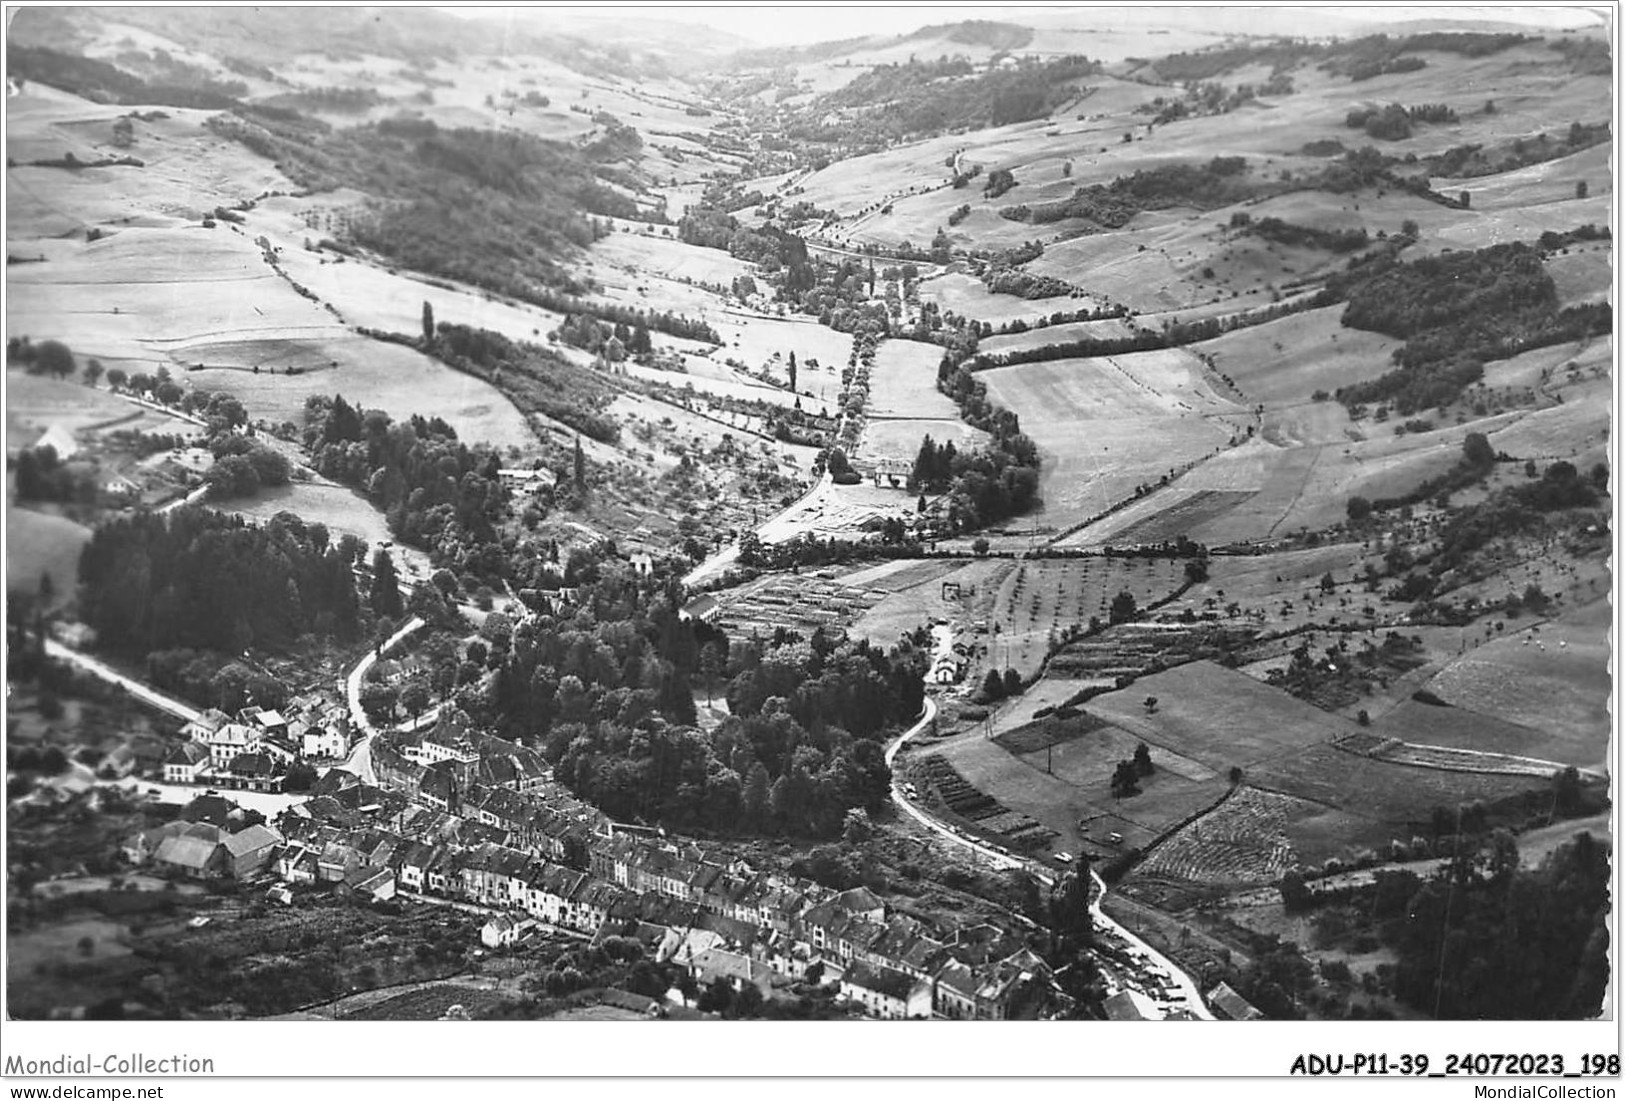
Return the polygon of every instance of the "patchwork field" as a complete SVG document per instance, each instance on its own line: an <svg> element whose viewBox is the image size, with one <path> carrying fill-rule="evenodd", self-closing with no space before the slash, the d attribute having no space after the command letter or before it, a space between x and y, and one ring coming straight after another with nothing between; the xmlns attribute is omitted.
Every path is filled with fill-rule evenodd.
<svg viewBox="0 0 1625 1101"><path fill-rule="evenodd" d="M1293 797L1243 786L1218 808L1164 842L1137 870L1144 875L1164 875L1201 883L1270 884L1278 881L1282 873L1299 862L1287 832L1289 818L1313 806Z"/></svg>
<svg viewBox="0 0 1625 1101"><path fill-rule="evenodd" d="M987 668L1014 668L1025 680L1035 675L1062 632L1070 628L1082 629L1093 619L1108 622L1111 602L1122 592L1131 592L1140 608L1167 597L1184 581L1183 562L1175 559L1079 558L1019 562L999 583L993 606L980 622L994 632L981 637L984 652L980 660L972 663L971 684L979 683Z"/></svg>
<svg viewBox="0 0 1625 1101"><path fill-rule="evenodd" d="M866 638L878 645L894 645L899 637L937 619L949 619L965 629L975 617L978 608L988 603L1000 579L1013 568L1008 561L982 560L949 565L939 573L914 572L921 564L908 562L902 573L874 574L881 566L850 575L843 580L875 589L892 590L889 595L855 621L851 629L852 636ZM925 579L904 588L898 587L902 580L922 575ZM886 563L885 567L895 567L897 563Z"/></svg>

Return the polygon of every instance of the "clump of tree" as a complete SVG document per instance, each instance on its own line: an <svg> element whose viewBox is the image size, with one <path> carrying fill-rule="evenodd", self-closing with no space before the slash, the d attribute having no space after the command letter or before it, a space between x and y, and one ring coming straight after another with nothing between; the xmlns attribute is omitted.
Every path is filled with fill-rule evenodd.
<svg viewBox="0 0 1625 1101"><path fill-rule="evenodd" d="M985 180L983 189L989 200L995 200L1018 185L1010 169L992 169Z"/></svg>
<svg viewBox="0 0 1625 1101"><path fill-rule="evenodd" d="M262 487L274 487L288 484L292 465L284 454L265 442L242 435L228 433L216 436L211 446L215 460L204 476L212 497L219 499L255 495Z"/></svg>
<svg viewBox="0 0 1625 1101"><path fill-rule="evenodd" d="M1352 285L1342 320L1344 325L1406 339L1407 343L1392 354L1398 368L1373 380L1338 389L1337 398L1348 406L1388 401L1401 416L1448 404L1482 375L1482 363L1528 350L1611 332L1612 310L1606 303L1560 308L1555 285L1536 249L1519 242L1470 251L1448 253L1404 263L1385 256L1371 270L1351 269L1340 281Z"/></svg>
<svg viewBox="0 0 1625 1101"><path fill-rule="evenodd" d="M438 417L395 422L382 410L362 410L337 397L314 396L306 402L304 439L315 469L324 476L360 488L385 514L392 533L401 541L424 548L474 574L502 577L508 568L495 525L506 516L510 497L498 478L499 456L482 444L472 448L459 441L454 430Z"/></svg>
<svg viewBox="0 0 1625 1101"><path fill-rule="evenodd" d="M890 774L884 762L883 740L901 724L913 721L923 703L924 652L909 647L887 654L863 642L836 643L817 633L808 641L782 631L772 640L731 642L713 627L677 614L680 595L658 581L606 565L597 580L582 587L583 613L561 619L547 615L516 627L490 692L488 716L499 730L536 741L572 790L616 817L731 833L746 831L822 837L840 836L854 807L876 812L888 797ZM694 676L722 682L730 717L708 734L694 728Z"/></svg>
<svg viewBox="0 0 1625 1101"><path fill-rule="evenodd" d="M101 645L112 652L141 657L156 651L184 648L239 654L250 649L283 650L307 636L352 640L359 632L361 608L349 560L329 540L326 528L282 512L262 526L252 526L241 518L204 509L186 508L165 515L141 514L118 518L96 529L79 562L81 616L97 633Z"/></svg>

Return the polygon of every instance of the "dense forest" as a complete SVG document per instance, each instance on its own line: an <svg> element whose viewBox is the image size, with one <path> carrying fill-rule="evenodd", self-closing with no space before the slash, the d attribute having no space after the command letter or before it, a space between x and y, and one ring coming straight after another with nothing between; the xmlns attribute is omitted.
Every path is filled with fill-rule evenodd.
<svg viewBox="0 0 1625 1101"><path fill-rule="evenodd" d="M1002 209L999 214L1008 220L1043 224L1074 218L1086 218L1105 228L1122 228L1140 211L1187 205L1203 210L1226 206L1281 187L1250 178L1246 158L1222 155L1202 164L1178 163L1140 170L1115 179L1109 184L1077 188L1069 199L1035 206L1020 205Z"/></svg>
<svg viewBox="0 0 1625 1101"><path fill-rule="evenodd" d="M964 367L951 368L952 356L946 354L939 368L938 389L957 403L963 421L990 434L990 446L932 457L922 441L921 455L916 458L917 471L923 456L931 485L940 487L943 470L950 476L948 514L954 530L975 530L1026 511L1037 503L1040 460L1036 444L1020 430L1019 418L1013 412L993 404L987 396L985 384Z"/></svg>
<svg viewBox="0 0 1625 1101"><path fill-rule="evenodd" d="M1429 879L1404 869L1378 871L1372 884L1357 888L1311 893L1291 874L1281 884L1288 912L1317 911L1313 918L1317 940L1329 946L1349 941L1384 946L1395 954L1390 983L1396 999L1436 1019L1574 1020L1592 1018L1602 1005L1609 974L1610 854L1589 832L1580 832L1531 869L1520 867L1517 839L1505 828L1458 837L1447 828L1463 822L1471 829L1479 807L1466 807L1458 817L1441 808L1447 830L1440 843L1453 856Z"/></svg>
<svg viewBox="0 0 1625 1101"><path fill-rule="evenodd" d="M402 541L429 550L437 564L478 576L503 577L507 570L506 560L495 527L508 513L508 493L497 478L498 456L483 445L471 448L457 440L455 430L438 418L395 422L382 410L363 410L338 398L311 397L306 404L305 442L316 470L324 476L361 489L386 516L392 533Z"/></svg>
<svg viewBox="0 0 1625 1101"><path fill-rule="evenodd" d="M1482 363L1537 348L1611 332L1611 309L1606 303L1560 308L1554 283L1537 249L1519 241L1478 250L1448 253L1407 262L1393 261L1351 270L1332 282L1348 286L1343 325L1406 339L1407 343L1393 354L1397 369L1370 381L1337 390L1338 400L1350 405L1389 401L1401 415L1448 404L1482 375Z"/></svg>
<svg viewBox="0 0 1625 1101"><path fill-rule="evenodd" d="M977 74L969 61L958 57L874 67L840 88L815 99L786 130L789 137L802 140L846 144L857 141L879 147L910 135L939 133L952 129L1003 125L1040 118L1077 97L1074 82L1099 72L1099 64L1079 55L1042 61L1025 60L1013 67L998 67ZM832 127L823 120L834 111L862 114Z"/></svg>
<svg viewBox="0 0 1625 1101"><path fill-rule="evenodd" d="M881 741L898 726L914 718L922 705L924 654L909 649L886 654L862 642L834 642L816 633L809 641L782 632L773 640L732 640L699 621L678 616L678 594L607 561L583 585L571 610L521 624L496 648L507 651L480 714L506 736L537 742L572 789L616 817L729 833L746 831L822 836L838 834L847 809L880 807L890 787ZM729 717L709 733L694 729L696 689L728 703Z"/></svg>
<svg viewBox="0 0 1625 1101"><path fill-rule="evenodd" d="M541 413L595 439L613 444L620 436L620 424L605 412L618 393L602 375L566 360L555 351L538 345L517 343L494 331L442 322L437 326L433 352L449 365L494 384L524 413ZM579 320L597 326L582 314Z"/></svg>
<svg viewBox="0 0 1625 1101"><path fill-rule="evenodd" d="M348 642L360 636L361 608L351 565L322 526L277 517L262 526L210 510L187 507L167 515L143 513L115 519L97 528L79 562L82 620L95 629L102 647L125 656L143 657L153 651L187 648L233 653L283 650L308 635Z"/></svg>
<svg viewBox="0 0 1625 1101"><path fill-rule="evenodd" d="M352 221L349 238L403 266L525 299L551 286L576 294L584 289L560 262L575 248L588 245L604 232L591 215L639 216L634 201L600 182L589 153L575 146L540 139L518 132L439 127L431 120L403 116L340 130L281 107L234 105L231 111L208 119L210 128L269 158L299 186L318 191L351 186L378 200L370 215Z"/></svg>

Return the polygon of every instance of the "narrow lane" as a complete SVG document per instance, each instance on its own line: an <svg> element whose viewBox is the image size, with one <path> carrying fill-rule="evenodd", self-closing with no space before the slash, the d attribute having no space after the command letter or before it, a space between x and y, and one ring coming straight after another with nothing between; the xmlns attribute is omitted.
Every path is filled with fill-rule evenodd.
<svg viewBox="0 0 1625 1101"><path fill-rule="evenodd" d="M45 639L45 651L51 657L68 662L77 668L109 683L117 685L136 698L185 721L194 721L202 714L198 709L125 676L103 663L52 639Z"/></svg>

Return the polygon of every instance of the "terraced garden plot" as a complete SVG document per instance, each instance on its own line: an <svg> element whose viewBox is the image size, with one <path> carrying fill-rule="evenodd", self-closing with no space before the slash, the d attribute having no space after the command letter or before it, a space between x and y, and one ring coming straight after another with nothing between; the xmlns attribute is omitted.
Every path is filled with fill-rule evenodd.
<svg viewBox="0 0 1625 1101"><path fill-rule="evenodd" d="M938 755L930 755L920 761L926 781L949 810L974 822L978 830L1000 835L1019 847L1036 849L1046 844L1058 834L1022 812L1009 810L967 781L949 761Z"/></svg>
<svg viewBox="0 0 1625 1101"><path fill-rule="evenodd" d="M1183 581L1184 562L1163 558L1086 558L1021 561L1001 582L987 625L999 630L981 637L988 649L983 661L972 669L972 677L984 676L986 668L1014 668L1024 677L1035 675L1059 633L1070 627L1085 627L1091 618L1108 621L1111 603L1121 591L1131 592L1141 608L1170 595Z"/></svg>
<svg viewBox="0 0 1625 1101"><path fill-rule="evenodd" d="M1123 833L1126 845L1143 845L1173 825L1213 804L1228 786L1222 778L1199 783L1179 776L1171 769L1161 769L1146 782L1140 795L1118 800L1111 794L1110 777L1117 762L1131 755L1137 739L1113 727L1103 727L1082 738L1019 758L980 734L966 734L950 740L933 753L949 760L962 777L1004 808L1028 815L1066 840L1056 844L1087 843L1102 854L1115 850L1104 841L1111 832ZM1115 740L1103 751L1095 744L1108 736ZM1087 832L1080 831L1079 821L1089 823ZM1152 745L1153 761L1157 759L1157 748Z"/></svg>
<svg viewBox="0 0 1625 1101"><path fill-rule="evenodd" d="M1286 829L1290 816L1307 806L1301 799L1244 786L1217 808L1188 825L1158 847L1137 871L1205 883L1263 884L1277 882L1282 874L1298 862Z"/></svg>
<svg viewBox="0 0 1625 1101"><path fill-rule="evenodd" d="M843 637L850 625L889 594L878 590L853 589L830 579L802 577L776 577L766 584L741 593L719 594L721 609L717 622L736 634L771 636L780 626L809 635L818 629Z"/></svg>
<svg viewBox="0 0 1625 1101"><path fill-rule="evenodd" d="M1062 719L1051 716L996 736L993 740L1004 749L1018 756L1041 751L1081 737L1104 725L1104 721L1084 712L1070 718Z"/></svg>

